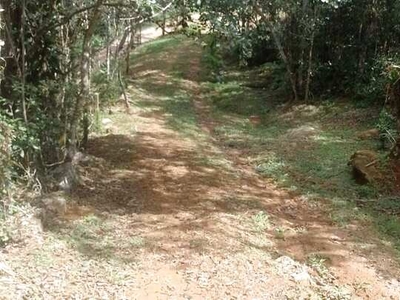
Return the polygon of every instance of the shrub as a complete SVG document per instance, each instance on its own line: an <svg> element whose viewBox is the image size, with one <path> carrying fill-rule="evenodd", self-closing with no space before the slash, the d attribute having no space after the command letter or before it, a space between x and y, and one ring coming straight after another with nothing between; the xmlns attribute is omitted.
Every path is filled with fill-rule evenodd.
<svg viewBox="0 0 400 300"><path fill-rule="evenodd" d="M101 104L105 106L109 104L113 104L116 100L117 101L120 94L121 89L118 82L117 78L108 77L106 72L104 69L100 69L100 70L94 73L92 78L92 82L94 86L94 90L99 93Z"/></svg>
<svg viewBox="0 0 400 300"><path fill-rule="evenodd" d="M6 195L9 189L11 182L11 164L12 166L11 157L11 145L13 133L12 128L5 122L3 118L0 121L0 200L5 195Z"/></svg>

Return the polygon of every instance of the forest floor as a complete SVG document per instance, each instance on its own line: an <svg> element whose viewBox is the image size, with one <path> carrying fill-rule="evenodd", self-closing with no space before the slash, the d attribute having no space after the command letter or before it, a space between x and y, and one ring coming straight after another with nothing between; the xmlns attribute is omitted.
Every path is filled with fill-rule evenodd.
<svg viewBox="0 0 400 300"><path fill-rule="evenodd" d="M246 86L246 82L255 83L250 74L227 73L224 83L211 83L206 80L209 70L202 47L192 40L181 36L169 36L151 42L137 49L133 57L128 91L132 104L129 114L119 107L113 107L103 132L91 137L88 152L91 158L83 168L83 183L70 197L67 212L59 222L48 227L38 238L6 247L0 257L0 299L11 299L400 299L400 268L388 225L375 215L348 203L354 197L377 198L379 193L370 188L358 186L353 182L346 163L353 150L374 146L372 142L353 139L355 133L370 126L375 112L365 108L349 108L347 104L333 104L281 106L271 91ZM398 232L397 222L392 221L392 232ZM255 113L262 119L259 123L250 117ZM376 228L386 228L385 235Z"/></svg>

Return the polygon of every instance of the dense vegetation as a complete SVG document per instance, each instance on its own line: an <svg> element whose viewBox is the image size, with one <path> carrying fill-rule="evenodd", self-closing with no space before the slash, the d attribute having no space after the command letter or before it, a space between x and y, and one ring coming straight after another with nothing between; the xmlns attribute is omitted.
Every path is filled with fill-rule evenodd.
<svg viewBox="0 0 400 300"><path fill-rule="evenodd" d="M383 104L385 100L392 101L393 114L396 115L396 84L399 74L399 42L400 30L398 22L400 11L398 1L311 1L307 0L290 2L284 1L253 1L203 1L200 7L201 19L210 25L217 42L226 41L223 46L229 48L243 64L253 66L268 62L276 62L286 73L286 80L290 85L290 91L294 100L307 102L310 98L342 96L348 96L370 104Z"/></svg>
<svg viewBox="0 0 400 300"><path fill-rule="evenodd" d="M84 147L92 124L92 118L96 91L104 101L117 97L120 92L116 74L120 74L119 65L120 53L130 35L130 43L134 43L134 35L144 21L161 10L161 6L152 7L146 2L129 1L106 3L106 1L31 1L2 1L2 46L1 117L2 161L3 171L0 180L3 192L17 176L27 176L34 182L38 182L44 187L44 177L49 169L71 159L78 148ZM102 69L93 64L102 48L104 57ZM116 36L122 36L121 42L114 48ZM111 85L104 89L100 84ZM97 73L92 76L93 70ZM92 88L90 82L93 78Z"/></svg>

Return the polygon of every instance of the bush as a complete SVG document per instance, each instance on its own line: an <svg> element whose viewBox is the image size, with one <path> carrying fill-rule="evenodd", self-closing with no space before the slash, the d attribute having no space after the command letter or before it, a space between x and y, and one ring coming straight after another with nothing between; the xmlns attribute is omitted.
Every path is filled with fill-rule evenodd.
<svg viewBox="0 0 400 300"><path fill-rule="evenodd" d="M6 195L8 191L11 184L11 168L12 164L11 159L11 143L13 135L12 128L3 120L5 119L0 119L0 200L5 195Z"/></svg>
<svg viewBox="0 0 400 300"><path fill-rule="evenodd" d="M115 103L119 99L121 89L118 82L117 78L108 78L105 69L101 69L94 73L92 78L92 82L94 86L94 90L99 94L101 105L104 106Z"/></svg>
<svg viewBox="0 0 400 300"><path fill-rule="evenodd" d="M222 82L222 73L221 73L223 66L223 60L221 56L221 47L219 43L216 36L212 35L207 35L203 40L203 45L206 49L202 58L203 63L208 69L206 73L211 74L210 78L205 78L212 82Z"/></svg>
<svg viewBox="0 0 400 300"><path fill-rule="evenodd" d="M202 26L200 24L192 23L193 24L189 24L189 26L183 29L183 33L188 36L191 37L196 37L201 35Z"/></svg>

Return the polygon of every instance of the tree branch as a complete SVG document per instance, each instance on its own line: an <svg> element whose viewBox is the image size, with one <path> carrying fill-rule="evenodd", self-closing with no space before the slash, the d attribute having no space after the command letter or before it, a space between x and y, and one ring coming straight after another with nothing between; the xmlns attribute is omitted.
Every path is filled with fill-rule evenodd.
<svg viewBox="0 0 400 300"><path fill-rule="evenodd" d="M42 35L45 32L56 28L60 26L64 25L70 21L73 17L77 15L93 9L96 8L97 4L96 2L95 4L89 5L76 10L73 12L63 17L62 20L50 26L48 24L44 26L38 30L38 35ZM103 3L102 6L115 7L119 7L132 8L133 4L128 4L117 2L115 3ZM134 3L137 8L137 4L135 1Z"/></svg>
<svg viewBox="0 0 400 300"><path fill-rule="evenodd" d="M151 17L150 15L150 18L154 18L160 15L170 8L174 2L175 1L171 1L168 5L161 9L162 10L155 14L154 13ZM122 18L119 20L128 21L133 20L137 20L140 18L136 17L133 17L129 18ZM144 22L144 19L143 19L137 24L140 24Z"/></svg>

